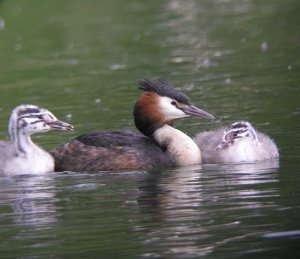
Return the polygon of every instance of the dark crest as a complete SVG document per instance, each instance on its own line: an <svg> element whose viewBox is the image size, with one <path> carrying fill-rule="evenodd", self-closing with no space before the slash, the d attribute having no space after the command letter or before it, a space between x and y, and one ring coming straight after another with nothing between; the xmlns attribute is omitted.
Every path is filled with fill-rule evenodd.
<svg viewBox="0 0 300 259"><path fill-rule="evenodd" d="M28 114L37 114L41 112L40 109L34 108L27 108L23 109L18 112L18 116L20 117Z"/></svg>
<svg viewBox="0 0 300 259"><path fill-rule="evenodd" d="M248 125L244 122L235 122L237 123L233 123L231 126L230 125L228 129L247 129L248 127Z"/></svg>
<svg viewBox="0 0 300 259"><path fill-rule="evenodd" d="M165 96L176 100L181 103L185 104L190 105L192 104L188 97L184 94L181 92L177 90L172 86L170 82L163 78L159 78L155 80L144 79L139 81L139 89L148 92L155 92L162 96Z"/></svg>

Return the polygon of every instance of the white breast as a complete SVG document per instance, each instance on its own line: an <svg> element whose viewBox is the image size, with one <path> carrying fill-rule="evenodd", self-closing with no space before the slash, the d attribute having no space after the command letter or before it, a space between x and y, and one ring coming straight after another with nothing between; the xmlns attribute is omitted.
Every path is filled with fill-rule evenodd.
<svg viewBox="0 0 300 259"><path fill-rule="evenodd" d="M13 146L11 143L5 143L5 150L2 149L0 152L1 156L0 167L1 165L0 174L10 175L33 174L43 174L54 171L54 160L52 156L43 150L36 146L32 148L27 152L26 156L22 155L17 156ZM0 148L4 146L3 143Z"/></svg>

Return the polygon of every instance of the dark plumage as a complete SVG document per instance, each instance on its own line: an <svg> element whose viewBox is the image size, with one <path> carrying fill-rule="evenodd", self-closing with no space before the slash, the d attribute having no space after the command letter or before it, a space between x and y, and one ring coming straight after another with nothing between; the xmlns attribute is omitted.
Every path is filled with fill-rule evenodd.
<svg viewBox="0 0 300 259"><path fill-rule="evenodd" d="M79 171L119 170L130 169L137 169L150 170L154 168L156 169L162 167L172 167L174 164L167 154L162 150L158 144L151 139L138 132L130 131L111 131L109 132L94 132L82 135L68 143L61 146L50 153L55 157L56 165L55 169L58 171L68 170Z"/></svg>
<svg viewBox="0 0 300 259"><path fill-rule="evenodd" d="M181 103L185 104L190 105L192 104L190 100L186 95L179 91L175 89L173 85L170 84L170 82L163 78L160 78L156 80L150 80L146 79L142 80L139 81L139 89L144 91L147 92L154 92L160 95L161 96L166 96L174 99Z"/></svg>

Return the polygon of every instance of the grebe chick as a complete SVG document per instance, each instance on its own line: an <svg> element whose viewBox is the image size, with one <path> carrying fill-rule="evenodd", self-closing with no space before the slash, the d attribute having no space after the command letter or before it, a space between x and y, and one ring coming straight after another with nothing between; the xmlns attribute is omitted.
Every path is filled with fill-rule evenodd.
<svg viewBox="0 0 300 259"><path fill-rule="evenodd" d="M139 83L139 88L143 93L136 103L133 111L135 125L140 132L124 130L126 131L95 132L86 134L78 137L70 142L59 147L51 153L55 158L56 170L62 171L66 170L71 171L89 171L134 169L147 170L185 165L198 164L202 162L201 153L199 149L192 139L180 131L172 127L173 121L180 118L195 116L213 119L214 117L208 113L192 105L188 97L175 89L166 79L158 79L153 81L147 80L141 80Z"/></svg>
<svg viewBox="0 0 300 259"><path fill-rule="evenodd" d="M193 139L202 151L203 163L229 163L252 162L271 159L276 159L280 156L276 145L272 139L266 135L255 130L253 126L249 122L243 121L232 123L228 128L221 128L211 131L200 133Z"/></svg>
<svg viewBox="0 0 300 259"><path fill-rule="evenodd" d="M52 130L72 130L73 126L57 119L51 112L47 110L34 105L20 105L13 110L10 117L9 126L9 132L11 140L10 142L6 141L0 141L0 174L7 175L34 174L41 174L55 171L54 170L54 160L52 156L32 142L31 137L30 136L35 133L46 132Z"/></svg>

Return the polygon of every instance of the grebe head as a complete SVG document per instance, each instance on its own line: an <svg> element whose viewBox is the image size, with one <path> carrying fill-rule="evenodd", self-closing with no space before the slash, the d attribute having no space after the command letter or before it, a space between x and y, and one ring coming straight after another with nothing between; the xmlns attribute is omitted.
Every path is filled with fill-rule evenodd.
<svg viewBox="0 0 300 259"><path fill-rule="evenodd" d="M144 91L144 92L137 102L134 108L134 118L136 127L143 133L148 136L152 136L154 131L165 124L173 125L173 120L186 117L194 116L212 119L214 119L214 116L194 106L186 95L174 88L167 80L161 78L153 81L147 79L139 81L139 89Z"/></svg>
<svg viewBox="0 0 300 259"><path fill-rule="evenodd" d="M221 150L226 148L233 144L237 141L240 141L244 139L244 138L248 138L253 139L257 144L259 141L256 132L256 131L252 125L248 122L244 121L239 121L241 122L236 122L230 125L225 131L223 135L222 139L220 143L216 148L216 150Z"/></svg>
<svg viewBox="0 0 300 259"><path fill-rule="evenodd" d="M40 132L46 132L52 130L61 130L66 131L73 130L73 126L65 122L58 120L51 112L47 110L34 105L30 105L22 105L18 106L12 111L9 124L9 132L12 140L20 133L24 135L29 135Z"/></svg>

